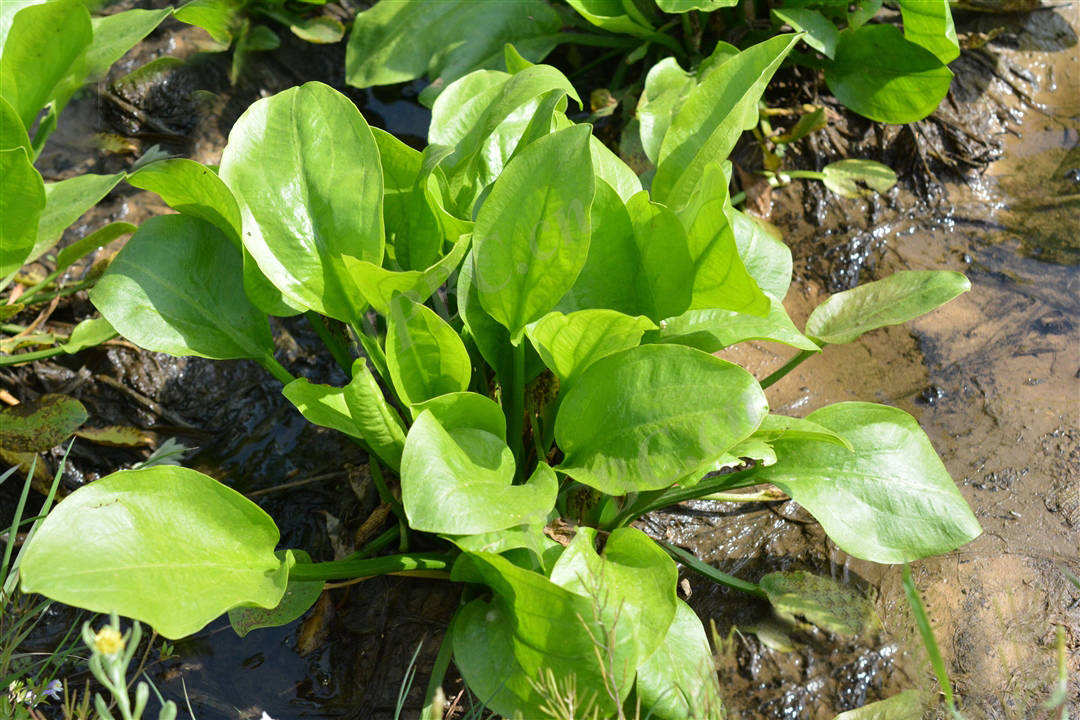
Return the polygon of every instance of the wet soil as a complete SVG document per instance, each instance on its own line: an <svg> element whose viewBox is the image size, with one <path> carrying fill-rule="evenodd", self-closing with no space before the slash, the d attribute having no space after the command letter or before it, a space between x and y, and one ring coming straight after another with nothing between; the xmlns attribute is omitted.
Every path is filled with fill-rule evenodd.
<svg viewBox="0 0 1080 720"><path fill-rule="evenodd" d="M797 279L785 302L798 325L827 294L904 269L947 268L966 271L975 289L944 308L903 328L889 328L811 359L768 392L774 411L799 416L828 403L858 398L895 405L917 416L984 527L984 535L954 554L915 563L913 570L969 718L1039 718L1055 672L1051 642L1056 624L1066 626L1073 699L1080 697L1080 593L1064 579L1063 567L1080 576L1080 323L1077 262L1080 72L1076 44L1080 7L1073 5L1026 14L957 16L961 32L1005 31L956 61L953 93L932 119L911 129L872 125L833 107L831 130L792 150L796 166L817 168L843 156L879 159L901 170L903 185L883 198L843 200L810 183L774 191L771 217L793 249ZM184 462L249 494L280 522L285 546L303 547L319 560L347 553L351 534L376 506L361 452L332 432L311 426L296 414L261 368L251 363L177 359L118 345L0 373L0 386L24 402L43 392L70 392L86 404L93 425L132 424L195 448ZM648 517L646 530L686 545L724 571L752 580L774 570L809 569L873 596L882 630L845 640L808 628L780 628L766 607L689 574L690 604L725 637L718 660L731 717L825 718L913 686L927 693L927 717L939 716L933 679L900 587L900 569L861 562L839 551L805 512L790 502L746 505L697 503ZM183 703L186 696L198 718L393 717L398 691L418 643L417 678L406 704L406 717L416 712L428 672L458 598L446 584L390 577L334 589L302 621L237 639L223 620L176 645L174 658L152 664L150 673L166 695ZM215 164L233 121L251 101L302 81L319 78L348 94L371 121L421 146L429 116L400 89L360 91L343 86L343 44L315 50L281 30L283 49L259 58L235 88L228 85L228 58L203 52L201 32L169 22L113 70L109 79L71 104L39 165L50 180L85 171L115 172L152 145ZM311 328L294 320L277 324L278 360L312 381L341 384L345 376L326 359ZM64 236L68 243L112 220L138 221L167 210L155 196L122 185ZM147 451L76 444L63 482L68 489L141 459ZM726 353L762 378L791 356L784 346L750 342ZM189 61L138 81L119 80L151 59L169 55ZM84 296L59 307L54 320L75 322L93 311ZM793 79L771 105L805 101L806 84ZM0 508L10 512L12 483L0 488ZM453 698L461 684L451 676L446 694Z"/></svg>

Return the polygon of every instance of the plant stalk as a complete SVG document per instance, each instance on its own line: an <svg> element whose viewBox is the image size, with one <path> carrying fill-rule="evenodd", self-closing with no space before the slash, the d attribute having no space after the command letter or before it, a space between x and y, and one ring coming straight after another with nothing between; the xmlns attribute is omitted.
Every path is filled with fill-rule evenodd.
<svg viewBox="0 0 1080 720"><path fill-rule="evenodd" d="M801 351L779 369L768 376L760 382L760 388L765 389L777 382L788 374L808 358L816 354L812 351L804 350L799 350Z"/></svg>
<svg viewBox="0 0 1080 720"><path fill-rule="evenodd" d="M507 421L507 436L516 464L516 476L519 480L524 477L525 464L523 439L524 421L524 369L525 343L523 339L512 351L512 376L508 388L504 388L504 411Z"/></svg>
<svg viewBox="0 0 1080 720"><path fill-rule="evenodd" d="M269 354L259 360L260 364L283 385L287 385L296 379L271 355Z"/></svg>
<svg viewBox="0 0 1080 720"><path fill-rule="evenodd" d="M405 554L363 559L349 559L317 563L305 563L294 565L290 570L289 579L297 581L317 581L342 580L390 574L402 574L423 572L425 577L437 577L429 573L436 571L448 572L455 556L450 554L434 553L420 553L418 554Z"/></svg>

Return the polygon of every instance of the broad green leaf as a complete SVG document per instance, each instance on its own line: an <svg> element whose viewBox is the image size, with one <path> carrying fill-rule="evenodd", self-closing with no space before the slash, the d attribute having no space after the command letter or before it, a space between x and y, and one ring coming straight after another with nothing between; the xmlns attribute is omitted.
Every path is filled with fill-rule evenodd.
<svg viewBox="0 0 1080 720"><path fill-rule="evenodd" d="M394 295L387 319L386 356L390 375L398 395L405 404L412 405L444 394L467 391L471 376L471 363L466 348L457 333L433 311L403 295Z"/></svg>
<svg viewBox="0 0 1080 720"><path fill-rule="evenodd" d="M809 440L832 443L843 447L850 452L854 452L854 448L850 441L843 436L827 428L803 418L797 418L772 414L768 414L752 437L772 443L781 438L788 439Z"/></svg>
<svg viewBox="0 0 1080 720"><path fill-rule="evenodd" d="M0 4L0 52L4 46L15 15L24 8L45 2L45 0L6 0Z"/></svg>
<svg viewBox="0 0 1080 720"><path fill-rule="evenodd" d="M684 345L712 353L738 343L750 340L763 340L783 343L803 350L818 351L820 347L796 329L781 303L773 299L768 316L762 317L717 309L706 309L690 310L679 316L661 321L659 331L648 336L648 341Z"/></svg>
<svg viewBox="0 0 1080 720"><path fill-rule="evenodd" d="M647 193L638 193L627 207L606 182L597 182L590 220L592 231L586 262L574 284L556 306L564 312L595 308L610 309L629 315L643 315L655 321L683 312L690 304L694 273L685 233L678 220L664 207L649 201Z"/></svg>
<svg viewBox="0 0 1080 720"><path fill-rule="evenodd" d="M898 29L891 25L875 24L841 32L834 60L825 69L825 79L830 91L848 108L872 120L888 123L908 123L924 118L935 110L948 91L953 74L933 53L903 37Z"/></svg>
<svg viewBox="0 0 1080 720"><path fill-rule="evenodd" d="M504 45L504 60L505 70L511 74L515 74L532 66L535 64L522 56L517 50L511 42Z"/></svg>
<svg viewBox="0 0 1080 720"><path fill-rule="evenodd" d="M957 58L960 53L959 43L948 0L899 0L903 26L904 38L929 50L944 64L948 64Z"/></svg>
<svg viewBox="0 0 1080 720"><path fill-rule="evenodd" d="M525 326L550 310L574 283L588 256L590 231L589 214L594 189L589 143L591 135L589 126L581 125L543 137L532 143L508 164L480 209L474 227L474 256L476 289L483 308L511 333L511 340L516 346Z"/></svg>
<svg viewBox="0 0 1080 720"><path fill-rule="evenodd" d="M735 242L744 266L762 291L771 298L773 307L786 297L792 278L793 263L790 250L782 240L780 231L770 224L733 208L728 204L726 213L734 233Z"/></svg>
<svg viewBox="0 0 1080 720"><path fill-rule="evenodd" d="M900 271L881 280L872 282L833 295L814 309L806 323L805 334L824 343L841 344L852 342L865 333L885 326L901 324L931 311L970 289L970 283L963 274L951 271Z"/></svg>
<svg viewBox="0 0 1080 720"><path fill-rule="evenodd" d="M38 593L67 604L100 613L114 612L147 623L166 638L174 639L193 634L227 610L244 604L275 608L286 589L288 566L273 554L280 535L271 518L251 501L206 475L183 467L162 465L147 469L120 471L75 490L48 515L23 551L21 569L22 591Z"/></svg>
<svg viewBox="0 0 1080 720"><path fill-rule="evenodd" d="M117 332L104 317L96 317L83 320L74 327L67 341L59 346L65 353L74 354L88 348L97 346L106 341L116 336Z"/></svg>
<svg viewBox="0 0 1080 720"><path fill-rule="evenodd" d="M672 122L661 144L657 171L652 184L653 199L675 207L685 204L706 165L726 159L743 131L754 126L758 118L758 102L773 74L800 37L793 35L780 35L746 49L707 74L691 92Z"/></svg>
<svg viewBox="0 0 1080 720"><path fill-rule="evenodd" d="M604 181L613 188L623 201L627 202L634 196L642 192L642 185L640 180L631 168L611 150L596 136L591 136L590 147L593 167L596 178Z"/></svg>
<svg viewBox="0 0 1080 720"><path fill-rule="evenodd" d="M459 428L471 428L483 430L505 441L506 433L506 419L501 407L489 397L472 392L453 392L416 404L417 414L426 410L430 412L442 427L447 430Z"/></svg>
<svg viewBox="0 0 1080 720"><path fill-rule="evenodd" d="M637 346L644 332L657 327L648 318L641 316L629 316L612 310L598 309L576 311L567 315L560 312L549 313L539 320L527 326L526 332L545 364L560 379L560 390L564 393L590 364L606 356Z"/></svg>
<svg viewBox="0 0 1080 720"><path fill-rule="evenodd" d="M239 637L244 637L253 630L285 625L297 619L316 603L321 595L325 584L323 581L302 581L290 579L278 605L268 609L256 606L241 606L227 611L230 624ZM295 564L311 564L310 556L304 550L287 550L274 553L278 558L291 566ZM292 563L285 556L287 552L292 558Z"/></svg>
<svg viewBox="0 0 1080 720"><path fill-rule="evenodd" d="M321 15L316 17L302 18L290 24L290 30L298 37L308 42L316 44L331 44L339 42L344 36L346 28L340 20L327 15Z"/></svg>
<svg viewBox="0 0 1080 720"><path fill-rule="evenodd" d="M728 211L732 209L728 192L728 178L719 164L711 163L703 167L701 175L696 179L687 202L680 207L677 214L686 230L687 245L695 270L690 310L720 308L763 317L767 315L771 304L743 263L735 238L735 231L728 218Z"/></svg>
<svg viewBox="0 0 1080 720"><path fill-rule="evenodd" d="M920 720L923 716L923 711L927 704L924 696L920 691L908 689L881 701L869 703L858 708L844 712L836 716L833 720Z"/></svg>
<svg viewBox="0 0 1080 720"><path fill-rule="evenodd" d="M92 40L91 17L82 3L71 1L59 1L25 7L18 11L13 18L0 58L0 96L7 100L15 111L25 129L31 128L41 109L52 100L67 75L81 70L86 52Z"/></svg>
<svg viewBox="0 0 1080 720"><path fill-rule="evenodd" d="M121 335L143 348L179 356L191 355L216 359L252 358L261 360L273 355L274 347L266 317L253 307L244 294L241 282L242 256L221 231L201 219L181 214L153 217L144 223L118 254L90 294L91 300L101 313Z"/></svg>
<svg viewBox="0 0 1080 720"><path fill-rule="evenodd" d="M515 469L513 456L504 439L483 429L467 426L444 428L431 411L422 411L409 430L401 463L402 500L411 528L421 531L458 535L484 533L502 530L518 525L543 523L554 505L559 484L554 473L545 463L539 463L531 478L524 485L512 485Z"/></svg>
<svg viewBox="0 0 1080 720"><path fill-rule="evenodd" d="M0 216L4 220L0 225L0 278L5 278L16 271L28 260L35 244L39 219L46 203L45 188L42 178L34 168L24 147L16 147L0 151Z"/></svg>
<svg viewBox="0 0 1080 720"><path fill-rule="evenodd" d="M881 563L901 563L953 550L978 536L982 530L918 423L908 414L895 408L867 403L847 402L821 408L805 418L845 437L853 445L855 453L832 443L781 437L773 443L779 459L774 466L752 470L755 482L772 482L812 514L841 549L855 557Z"/></svg>
<svg viewBox="0 0 1080 720"><path fill-rule="evenodd" d="M465 0L443 0L439 2L381 2L356 16L348 43L346 58L346 78L349 84L360 87L406 82L426 74L436 88L444 87L460 77L480 68L499 68L503 62L503 48L506 43L513 43L520 54L534 62L541 60L558 43L559 17L551 6L539 0L522 0L515 2L478 3Z"/></svg>
<svg viewBox="0 0 1080 720"><path fill-rule="evenodd" d="M55 183L46 183L44 187L46 202L40 216L35 244L30 256L29 261L36 259L55 245L61 237L64 231L86 212L92 208L125 177L124 173L109 175L99 175L86 173Z"/></svg>
<svg viewBox="0 0 1080 720"><path fill-rule="evenodd" d="M190 0L175 11L175 17L182 22L202 28L207 31L214 40L227 48L233 42L233 30L244 3L240 0Z"/></svg>
<svg viewBox="0 0 1080 720"><path fill-rule="evenodd" d="M455 663L472 691L490 710L505 716L544 717L543 700L530 681L540 679L549 671L561 689L571 677L582 692L595 692L601 718L615 715L615 703L602 691L606 668L599 663L594 638L609 638L609 628L596 614L598 599L582 597L555 584L541 574L515 566L506 558L488 553L468 553L455 564L452 577L456 580L486 583L494 592L491 602L476 599L458 612L452 631ZM632 637L616 635L605 660L612 668L637 667L636 647ZM633 687L628 683L616 688L621 702Z"/></svg>
<svg viewBox="0 0 1080 720"><path fill-rule="evenodd" d="M676 345L646 345L603 358L589 367L562 401L556 421L555 437L565 456L558 470L609 495L622 495L632 491L662 489L704 467L754 431L768 412L766 398L754 378L742 368L700 351Z"/></svg>
<svg viewBox="0 0 1080 720"><path fill-rule="evenodd" d="M133 233L137 230L136 226L123 222L113 222L99 229L62 249L57 253L55 261L55 272L62 272L79 260L99 248L107 245L120 236Z"/></svg>
<svg viewBox="0 0 1080 720"><path fill-rule="evenodd" d="M318 425L335 429L350 436L363 440L372 451L396 473L400 467L401 455L405 442L405 427L403 421L389 405L364 360L360 358L353 362L351 382L344 388L311 383L305 378L298 378L285 386L282 391L284 396L293 403L305 418Z"/></svg>
<svg viewBox="0 0 1080 720"><path fill-rule="evenodd" d="M596 552L596 529L581 526L574 538L559 557L550 574L550 580L561 587L597 603L599 615L606 627L618 637L629 638L636 648L636 663L612 669L612 684L621 687L632 684L637 664L652 654L663 643L677 610L676 588L678 573L674 562L666 552L643 532L635 528L617 528L607 538L601 555Z"/></svg>
<svg viewBox="0 0 1080 720"><path fill-rule="evenodd" d="M515 550L527 550L531 555L536 569L546 574L563 550L562 545L545 535L543 525L521 525L496 532L457 536L448 538L460 549L469 552L482 552L502 555Z"/></svg>
<svg viewBox="0 0 1080 720"><path fill-rule="evenodd" d="M16 111L7 100L0 96L0 151L21 147L25 149L28 155L33 151L26 129L23 125Z"/></svg>
<svg viewBox="0 0 1080 720"><path fill-rule="evenodd" d="M856 635L874 624L874 604L853 588L839 584L835 580L804 571L767 573L759 582L759 586L767 595L770 603L780 616L792 621L800 617L830 632L846 636Z"/></svg>
<svg viewBox="0 0 1080 720"><path fill-rule="evenodd" d="M430 267L422 271L413 270L401 271L388 270L372 263L345 258L345 264L364 298L380 314L389 315L391 306L391 300L395 294L400 294L418 303L423 303L444 285L452 273L460 265L470 246L471 236L465 234L455 243L450 253L439 259Z"/></svg>
<svg viewBox="0 0 1080 720"><path fill-rule="evenodd" d="M343 257L380 264L383 258L382 177L378 148L366 122L349 99L326 85L314 82L290 89L252 104L234 125L222 157L220 175L236 197L241 213L244 245L260 269L291 303L346 322L357 321L365 304L344 263Z"/></svg>
<svg viewBox="0 0 1080 720"><path fill-rule="evenodd" d="M894 171L887 166L873 161L861 159L846 159L826 165L823 169L823 181L827 188L844 197L853 198L886 192L896 183L897 177Z"/></svg>
<svg viewBox="0 0 1080 720"><path fill-rule="evenodd" d="M158 194L166 204L178 212L203 219L219 228L243 254L244 289L248 297L256 307L271 315L284 316L298 314L303 309L289 304L278 289L267 280L241 242L242 222L239 207L231 191L211 169L194 161L182 158L170 158L147 165L127 177L128 184Z"/></svg>
<svg viewBox="0 0 1080 720"><path fill-rule="evenodd" d="M593 25L609 32L645 38L656 33L650 25L643 25L638 20L627 13L626 8L621 0L568 0L568 4L580 15Z"/></svg>
<svg viewBox="0 0 1080 720"><path fill-rule="evenodd" d="M665 720L695 720L699 718L724 717L723 705L712 653L701 621L687 604L681 600L676 600L676 614L661 645L637 669L636 693L642 702L644 715Z"/></svg>
<svg viewBox="0 0 1080 720"><path fill-rule="evenodd" d="M637 105L636 116L639 122L641 142L647 156L655 165L658 161L661 144L673 118L681 107L689 93L697 85L694 75L683 70L674 57L668 57L653 66L646 75L644 89Z"/></svg>
<svg viewBox="0 0 1080 720"><path fill-rule="evenodd" d="M834 56L839 36L837 28L831 21L818 11L806 8L773 8L771 12L774 18L780 22L788 24L797 32L806 32L803 41L832 60Z"/></svg>
<svg viewBox="0 0 1080 720"><path fill-rule="evenodd" d="M85 77L90 80L96 80L105 76L110 66L155 29L167 17L173 13L171 6L157 10L133 9L102 17L92 18L93 41L86 53Z"/></svg>
<svg viewBox="0 0 1080 720"><path fill-rule="evenodd" d="M539 110L544 96L552 91L561 91L580 104L580 99L570 81L558 69L545 65L535 65L511 75L502 72L480 71L468 75L449 87L433 105L428 143L453 147L454 151L439 164L449 183L450 207L459 217L471 218L475 201L486 187L500 177L506 165L520 144L522 136Z"/></svg>
<svg viewBox="0 0 1080 720"><path fill-rule="evenodd" d="M667 13L685 13L694 10L698 10L706 12L710 12L719 8L736 6L740 0L657 0L657 6L663 11Z"/></svg>
<svg viewBox="0 0 1080 720"><path fill-rule="evenodd" d="M0 448L16 452L40 452L49 450L68 439L88 418L86 408L75 398L60 394L46 394L36 400L0 409Z"/></svg>
<svg viewBox="0 0 1080 720"><path fill-rule="evenodd" d="M846 15L849 29L859 29L876 15L883 5L883 0L855 0L846 6L847 11Z"/></svg>

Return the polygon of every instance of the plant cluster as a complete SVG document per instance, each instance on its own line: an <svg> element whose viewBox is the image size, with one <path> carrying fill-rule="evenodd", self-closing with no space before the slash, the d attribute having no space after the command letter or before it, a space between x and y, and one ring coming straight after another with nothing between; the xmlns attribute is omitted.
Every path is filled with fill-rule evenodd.
<svg viewBox="0 0 1080 720"><path fill-rule="evenodd" d="M807 578L778 572L755 583L728 577L631 526L644 513L693 498L771 482L811 512L841 549L867 561L899 563L954 549L978 535L980 527L915 420L896 408L860 402L835 404L798 419L771 413L763 390L808 356L886 325L905 322L968 290L959 273L911 270L833 296L816 308L800 332L780 304L791 282L791 254L770 227L735 209L729 196L730 153L741 133L757 124L759 99L771 77L803 35L780 35L722 57L686 91L659 137L648 191L634 172L567 113L569 102L581 103L570 81L554 67L532 64L507 46L503 70L473 70L447 85L433 102L429 144L421 153L368 124L352 102L328 86L312 82L255 102L234 125L218 169L175 158L148 164L127 175L128 183L158 193L178 214L152 218L139 227L90 292L108 325L139 347L180 356L256 360L284 385L283 393L310 422L344 432L367 450L375 483L400 525L350 559L315 563L299 549L279 549L275 521L242 496L196 470L161 466L115 473L73 492L47 518L22 552L21 587L70 604L142 620L168 639L191 634L224 612L243 630L295 620L317 599L326 580L394 573L448 578L467 587L436 664L435 687L452 657L474 693L496 713L536 717L551 709L550 687L573 687L603 717L635 706L661 719L718 715L719 691L702 622L676 594L676 558L722 582L773 602L781 611L824 617L797 592ZM276 359L269 316L307 315L351 380L341 388L293 377ZM786 367L762 381L712 352L752 338L785 343L801 351ZM396 537L402 552L370 557Z"/></svg>

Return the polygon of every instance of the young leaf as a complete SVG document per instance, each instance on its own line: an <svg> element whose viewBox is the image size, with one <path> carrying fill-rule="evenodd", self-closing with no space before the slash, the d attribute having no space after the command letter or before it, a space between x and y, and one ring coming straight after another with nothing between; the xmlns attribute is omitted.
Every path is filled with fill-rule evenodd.
<svg viewBox="0 0 1080 720"><path fill-rule="evenodd" d="M250 304L241 287L242 257L221 231L201 219L181 214L153 217L144 223L118 254L90 294L92 302L119 333L145 349L181 356L193 355L215 359L253 358L264 359L273 355L274 347L266 317Z"/></svg>
<svg viewBox="0 0 1080 720"><path fill-rule="evenodd" d="M111 66L140 41L153 31L166 18L174 12L170 6L157 10L133 9L102 17L96 17L91 19L93 40L87 51L85 61L85 77L90 80L96 80L105 76Z"/></svg>
<svg viewBox="0 0 1080 720"><path fill-rule="evenodd" d="M723 705L712 653L701 621L687 603L677 599L675 615L660 646L638 667L636 689L645 715L668 720L694 720L698 718L723 717Z"/></svg>
<svg viewBox="0 0 1080 720"><path fill-rule="evenodd" d="M32 146L26 130L21 121L16 111L7 100L0 96L0 151L9 150L13 148L21 147L25 149L28 155L32 152Z"/></svg>
<svg viewBox="0 0 1080 720"><path fill-rule="evenodd" d="M771 443L782 438L787 439L808 440L831 443L844 447L850 452L854 452L854 447L847 438L827 428L806 419L779 415L769 414L764 419L752 437Z"/></svg>
<svg viewBox="0 0 1080 720"><path fill-rule="evenodd" d="M590 126L580 125L541 138L531 144L508 164L480 209L474 228L475 281L480 302L491 316L511 332L511 343L518 344L525 326L550 310L574 283L588 256L590 230L589 213L593 195L593 175L589 146Z"/></svg>
<svg viewBox="0 0 1080 720"><path fill-rule="evenodd" d="M641 22L640 12L636 12L632 15L628 13L629 8L619 0L567 0L575 11L593 25L612 33L630 35L636 37L646 38L656 33L651 24Z"/></svg>
<svg viewBox="0 0 1080 720"><path fill-rule="evenodd" d="M425 410L429 411L444 429L467 427L483 430L505 441L506 437L506 418L500 406L489 397L472 392L455 392L439 396L417 404L415 408L418 414Z"/></svg>
<svg viewBox="0 0 1080 720"><path fill-rule="evenodd" d="M286 589L280 601L275 607L267 609L256 606L241 606L228 611L229 622L238 637L244 637L253 630L285 625L300 617L317 602L323 591L325 581L307 581L290 579L287 583ZM291 566L295 564L311 564L310 556L304 550L287 550L274 553L278 558ZM292 563L285 557L286 553L291 555Z"/></svg>
<svg viewBox="0 0 1080 720"><path fill-rule="evenodd" d="M948 0L899 0L903 26L904 38L929 50L944 64L948 64L957 58L961 52Z"/></svg>
<svg viewBox="0 0 1080 720"><path fill-rule="evenodd" d="M0 408L0 448L15 452L40 452L49 450L63 442L89 418L84 406L75 398L60 394L45 394L33 402L25 402L15 406Z"/></svg>
<svg viewBox="0 0 1080 720"><path fill-rule="evenodd" d="M825 79L829 89L845 106L872 120L887 123L908 123L924 118L935 110L947 92L954 74L930 51L908 40L893 25L875 24L841 32L834 60L825 69Z"/></svg>
<svg viewBox="0 0 1080 720"><path fill-rule="evenodd" d="M646 76L643 92L636 108L636 116L639 122L641 142L647 156L655 165L658 161L662 141L674 117L682 106L690 92L697 85L694 75L683 70L674 56L662 60L651 68Z"/></svg>
<svg viewBox="0 0 1080 720"><path fill-rule="evenodd" d="M783 343L801 349L815 352L819 350L818 345L798 331L787 314L782 304L774 299L766 318L718 309L706 309L690 310L678 316L661 322L659 331L648 336L648 341L684 345L712 353L738 343L750 340L763 340Z"/></svg>
<svg viewBox="0 0 1080 720"><path fill-rule="evenodd" d="M795 35L779 35L747 49L708 73L691 92L672 122L661 144L657 171L652 184L653 199L677 208L690 200L692 190L708 163L721 161L727 158L742 131L753 127L758 118L758 102L769 80L799 38Z"/></svg>
<svg viewBox="0 0 1080 720"><path fill-rule="evenodd" d="M962 273L949 271L901 271L878 281L872 282L833 295L814 309L807 321L805 331L807 335L823 343L842 344L852 342L866 332L890 325L901 324L931 311L970 289L970 283Z"/></svg>
<svg viewBox="0 0 1080 720"><path fill-rule="evenodd" d="M222 157L220 176L234 193L241 210L244 245L266 277L282 292L288 302L346 322L356 322L365 304L343 261L345 256L381 265L383 256L382 181L378 149L369 127L351 100L326 85L313 82L281 92L252 104L234 125Z"/></svg>
<svg viewBox="0 0 1080 720"><path fill-rule="evenodd" d="M525 0L507 3L476 3L465 0L445 0L438 2L384 2L358 14L354 20L346 54L346 78L349 84L358 87L402 83L427 74L435 87L440 89L478 68L496 68L503 62L503 46L511 41L521 54L533 61L540 61L558 42L559 16L551 6L540 0Z"/></svg>
<svg viewBox="0 0 1080 720"><path fill-rule="evenodd" d="M237 19L241 14L242 4L233 0L191 0L175 10L176 19L188 24L203 28L218 43L222 45L222 50L227 49L233 40L233 29L237 24Z"/></svg>
<svg viewBox="0 0 1080 720"><path fill-rule="evenodd" d="M403 295L395 295L391 302L386 341L387 364L395 388L402 401L411 405L448 393L465 391L468 387L471 375L471 363L466 349L457 333L433 311Z"/></svg>
<svg viewBox="0 0 1080 720"><path fill-rule="evenodd" d="M873 161L861 159L846 159L826 165L823 169L823 181L827 188L844 197L853 198L886 192L896 183L897 177L894 171L887 166Z"/></svg>
<svg viewBox="0 0 1080 720"><path fill-rule="evenodd" d="M565 392L588 366L603 357L637 346L644 332L656 327L648 318L641 316L630 316L611 310L590 308L565 315L559 312L552 312L526 327L526 332L547 367L559 378L561 391Z"/></svg>
<svg viewBox="0 0 1080 720"><path fill-rule="evenodd" d="M16 147L0 151L0 217L4 218L0 226L0 280L17 271L26 262L34 247L40 215L46 204L45 187L42 178L33 166L24 147Z"/></svg>
<svg viewBox="0 0 1080 720"><path fill-rule="evenodd" d="M806 43L829 58L833 58L839 37L838 31L835 25L821 13L813 9L793 7L794 8L775 8L771 10L773 17L780 22L790 25L795 31L807 33L803 38Z"/></svg>
<svg viewBox="0 0 1080 720"><path fill-rule="evenodd" d="M27 262L36 259L55 245L65 230L95 205L125 177L124 173L109 175L99 175L87 173L54 183L46 183L44 187L46 202L39 219L36 242Z"/></svg>
<svg viewBox="0 0 1080 720"><path fill-rule="evenodd" d="M116 336L117 332L104 317L94 317L82 321L74 327L67 342L60 345L66 354L74 354L88 348L96 346Z"/></svg>
<svg viewBox="0 0 1080 720"><path fill-rule="evenodd" d="M504 440L486 430L467 425L444 427L430 410L424 410L417 418L408 433L401 465L402 500L412 530L458 535L484 533L502 530L518 525L543 523L554 505L559 483L551 468L541 462L525 485L512 485L515 469L513 454Z"/></svg>
<svg viewBox="0 0 1080 720"><path fill-rule="evenodd" d="M226 611L239 605L277 606L286 588L288 565L273 555L280 534L270 517L251 501L207 476L190 469L164 465L142 470L119 471L76 490L48 515L23 551L21 569L22 592L38 593L67 604L100 613L113 612L147 623L163 636L172 639L192 634Z"/></svg>
<svg viewBox="0 0 1080 720"><path fill-rule="evenodd" d="M778 305L786 296L791 283L793 264L791 252L781 238L780 232L772 225L733 208L729 203L725 211L732 228L740 257L746 270L754 279L758 286L772 301L772 306Z"/></svg>
<svg viewBox="0 0 1080 720"><path fill-rule="evenodd" d="M855 557L881 563L899 563L948 552L979 536L981 528L915 418L898 409L869 403L847 402L821 408L805 418L843 436L852 444L855 453L831 443L783 437L773 441L779 460L774 466L752 470L755 482L772 482L812 514L841 549Z"/></svg>
<svg viewBox="0 0 1080 720"><path fill-rule="evenodd" d="M388 270L375 264L346 257L344 261L353 279L367 301L380 314L389 315L391 311L391 300L395 294L400 294L417 303L423 303L442 287L461 263L470 246L471 235L463 235L454 245L450 252L423 271L414 270L398 271Z"/></svg>
<svg viewBox="0 0 1080 720"><path fill-rule="evenodd" d="M661 489L707 465L756 429L768 411L765 396L752 376L742 368L697 350L675 345L647 345L603 358L589 367L561 403L555 426L555 437L565 456L558 470L608 494L621 495L634 491Z"/></svg>
<svg viewBox="0 0 1080 720"><path fill-rule="evenodd" d="M477 553L482 552L503 555L511 551L524 549L530 553L535 568L546 575L563 550L563 546L544 533L544 526L539 524L514 526L505 530L471 535L453 536L449 538L460 550Z"/></svg>

